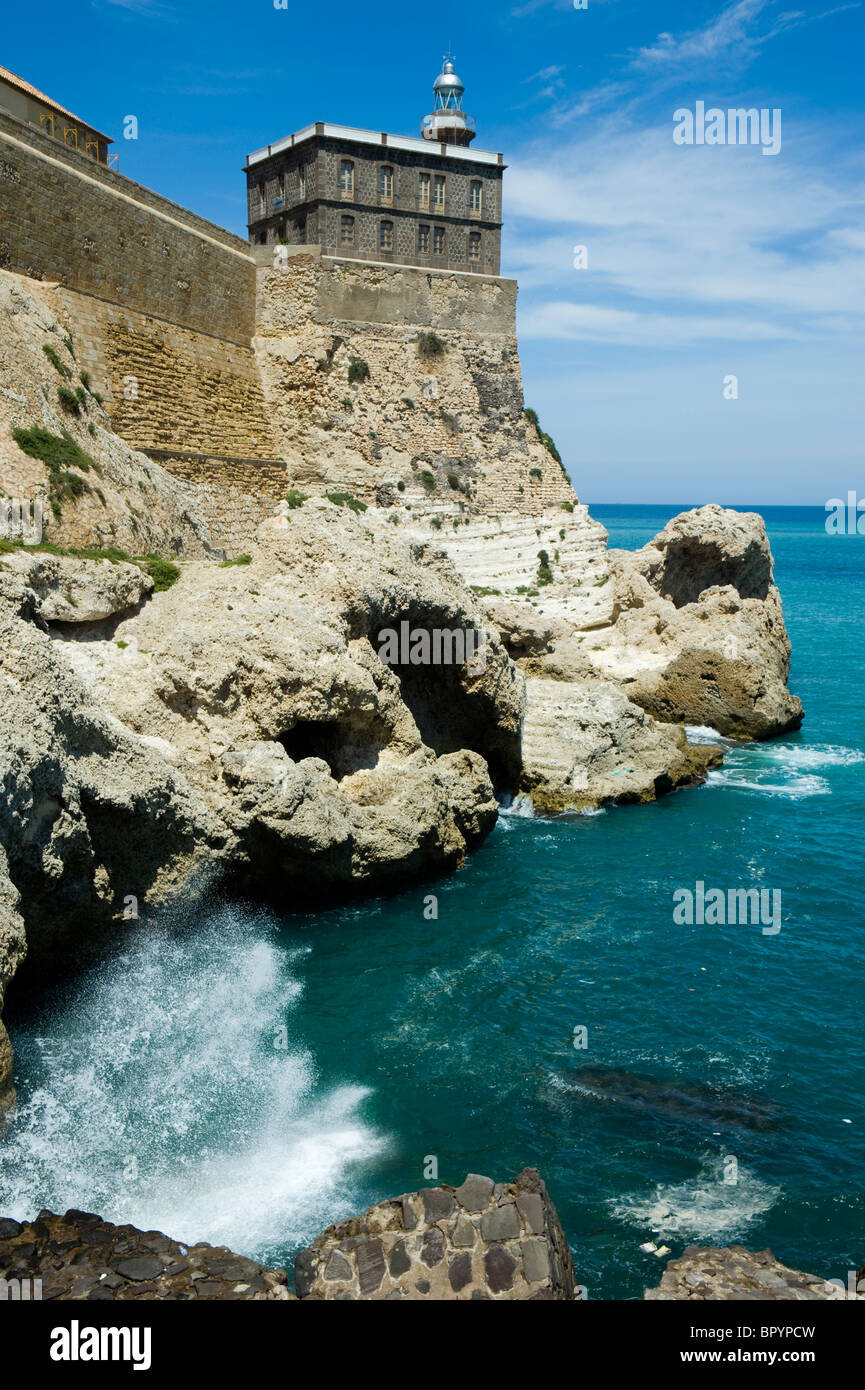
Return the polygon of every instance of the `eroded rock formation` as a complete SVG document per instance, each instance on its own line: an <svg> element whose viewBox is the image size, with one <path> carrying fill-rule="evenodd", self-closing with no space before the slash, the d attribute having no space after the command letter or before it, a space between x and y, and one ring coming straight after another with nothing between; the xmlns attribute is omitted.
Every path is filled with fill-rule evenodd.
<svg viewBox="0 0 865 1390"><path fill-rule="evenodd" d="M644 1299L657 1301L700 1300L722 1301L761 1300L819 1301L852 1299L865 1300L865 1271L860 1270L858 1281L854 1278L854 1287L848 1287L849 1281L825 1278L791 1269L775 1259L770 1250L751 1252L738 1244L727 1248L693 1246L687 1247L680 1257L669 1262L659 1285L645 1291Z"/></svg>

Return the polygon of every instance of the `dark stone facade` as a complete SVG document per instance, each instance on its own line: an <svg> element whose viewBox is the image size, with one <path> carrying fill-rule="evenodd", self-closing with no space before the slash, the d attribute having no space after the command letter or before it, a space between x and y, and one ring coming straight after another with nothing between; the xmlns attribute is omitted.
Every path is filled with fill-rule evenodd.
<svg viewBox="0 0 865 1390"><path fill-rule="evenodd" d="M252 244L273 244L283 239L290 244L320 245L324 255L498 276L500 270L502 178L504 167L500 157L477 151L477 158L436 142L403 139L397 146L385 135L353 138L332 133L339 129L319 124L301 139L250 157L247 167L249 233ZM435 205L436 179L444 179L444 202ZM351 164L351 178L340 178L343 161Z"/></svg>

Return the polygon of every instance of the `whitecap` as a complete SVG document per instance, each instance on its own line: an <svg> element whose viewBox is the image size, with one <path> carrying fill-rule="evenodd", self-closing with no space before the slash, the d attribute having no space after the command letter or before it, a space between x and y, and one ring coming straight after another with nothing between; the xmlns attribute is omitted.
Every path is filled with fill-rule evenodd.
<svg viewBox="0 0 865 1390"><path fill-rule="evenodd" d="M680 1183L658 1183L650 1193L640 1192L609 1200L607 1205L616 1219L668 1239L679 1237L727 1241L743 1233L774 1206L782 1190L762 1180L751 1170L739 1163L736 1182L725 1182L725 1159L718 1156L706 1162L694 1179Z"/></svg>

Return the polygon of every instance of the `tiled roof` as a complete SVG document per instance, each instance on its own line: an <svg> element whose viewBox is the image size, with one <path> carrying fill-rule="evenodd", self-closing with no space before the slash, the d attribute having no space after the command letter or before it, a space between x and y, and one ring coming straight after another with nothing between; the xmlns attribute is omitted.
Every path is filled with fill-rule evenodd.
<svg viewBox="0 0 865 1390"><path fill-rule="evenodd" d="M108 142L113 144L113 139L98 130L90 123L82 120L24 80L0 65L0 82L4 82L14 87L44 104L51 109L74 121L79 125L95 133Z"/></svg>

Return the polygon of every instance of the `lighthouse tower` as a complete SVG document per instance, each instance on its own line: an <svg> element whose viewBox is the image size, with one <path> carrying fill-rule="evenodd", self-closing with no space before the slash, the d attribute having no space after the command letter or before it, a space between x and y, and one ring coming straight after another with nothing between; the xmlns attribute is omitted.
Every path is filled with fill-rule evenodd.
<svg viewBox="0 0 865 1390"><path fill-rule="evenodd" d="M420 131L425 139L455 145L468 146L476 135L475 120L462 110L464 86L455 72L452 60L447 57L443 61L442 71L436 79L433 88L435 97L434 110L423 118Z"/></svg>

